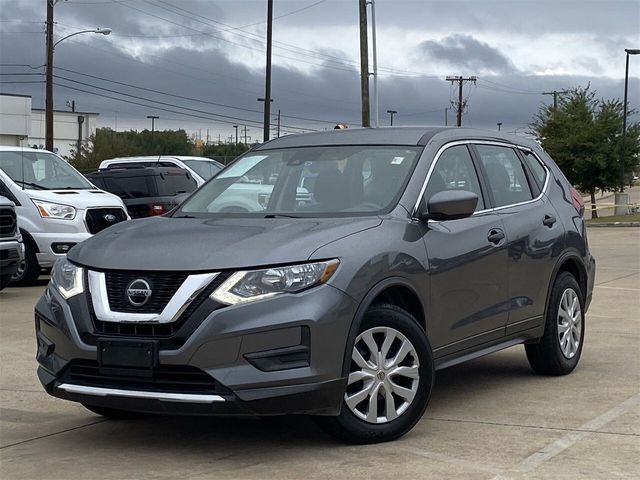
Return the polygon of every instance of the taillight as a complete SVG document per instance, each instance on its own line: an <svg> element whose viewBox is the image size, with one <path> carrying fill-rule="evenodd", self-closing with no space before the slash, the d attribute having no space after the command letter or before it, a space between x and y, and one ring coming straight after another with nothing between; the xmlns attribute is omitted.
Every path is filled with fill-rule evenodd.
<svg viewBox="0 0 640 480"><path fill-rule="evenodd" d="M152 204L150 207L152 216L162 215L167 212L166 206L163 204Z"/></svg>
<svg viewBox="0 0 640 480"><path fill-rule="evenodd" d="M582 197L578 191L573 187L571 187L570 192L571 190L572 202L574 207L581 216L584 214L585 205Z"/></svg>

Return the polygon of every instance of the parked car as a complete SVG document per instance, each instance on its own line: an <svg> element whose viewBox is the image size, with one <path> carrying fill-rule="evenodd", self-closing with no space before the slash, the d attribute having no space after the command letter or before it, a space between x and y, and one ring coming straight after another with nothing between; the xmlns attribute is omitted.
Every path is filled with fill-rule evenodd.
<svg viewBox="0 0 640 480"><path fill-rule="evenodd" d="M208 179L212 177L225 167L223 164L215 160L203 157L187 156L164 156L127 157L117 158L102 161L99 166L100 171L113 168L118 168L126 166L152 166L177 167L182 168L190 172L192 176L196 181L198 186L204 184Z"/></svg>
<svg viewBox="0 0 640 480"><path fill-rule="evenodd" d="M125 167L111 168L86 174L87 178L99 187L120 197L123 201L131 218L140 218L158 215L163 215L178 205L188 194L197 188L197 182L189 172L181 168L171 167L143 166L134 165Z"/></svg>
<svg viewBox="0 0 640 480"><path fill-rule="evenodd" d="M43 269L50 269L58 258L64 257L71 247L107 227L127 219L123 203L118 197L98 189L63 159L48 151L28 148L0 146L0 195L5 196L16 205L19 229L24 241L25 251L24 260L11 280L14 285L33 285Z"/></svg>
<svg viewBox="0 0 640 480"><path fill-rule="evenodd" d="M0 195L0 291L8 286L12 277L17 271L24 258L24 247L21 236L19 232L14 203L5 197Z"/></svg>
<svg viewBox="0 0 640 480"><path fill-rule="evenodd" d="M327 431L351 442L370 443L395 439L408 431L419 421L429 402L435 371L521 343L533 370L543 375L565 375L577 366L583 348L586 312L592 298L595 262L588 249L582 201L555 163L536 143L523 138L460 128L403 128L351 129L283 137L258 146L193 194L168 216L120 224L71 249L67 259L56 264L49 289L35 307L40 382L50 395L84 404L89 410L108 417L134 412L218 414L313 414ZM254 210L240 213L218 211L217 204L236 183L248 181L275 181L268 200ZM311 199L300 203L297 192L303 177ZM570 388L555 380L548 388Z"/></svg>

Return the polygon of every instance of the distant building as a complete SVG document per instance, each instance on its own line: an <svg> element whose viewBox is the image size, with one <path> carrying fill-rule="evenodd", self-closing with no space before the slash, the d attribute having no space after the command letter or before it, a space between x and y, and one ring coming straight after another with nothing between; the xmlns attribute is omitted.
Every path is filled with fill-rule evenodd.
<svg viewBox="0 0 640 480"><path fill-rule="evenodd" d="M25 146L44 148L45 140L45 111L41 109L31 108L31 96L7 94L0 94L0 145ZM72 149L77 149L79 143L86 145L90 136L96 132L98 113L90 112L78 112L54 110L54 148L60 156L69 156Z"/></svg>

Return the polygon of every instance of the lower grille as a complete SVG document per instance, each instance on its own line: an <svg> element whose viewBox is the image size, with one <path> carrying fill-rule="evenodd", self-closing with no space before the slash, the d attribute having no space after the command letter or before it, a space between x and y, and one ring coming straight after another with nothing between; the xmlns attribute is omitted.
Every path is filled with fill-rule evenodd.
<svg viewBox="0 0 640 480"><path fill-rule="evenodd" d="M92 208L86 210L85 220L88 231L92 234L98 233L106 228L122 221L126 220L126 214L124 210L120 208Z"/></svg>
<svg viewBox="0 0 640 480"><path fill-rule="evenodd" d="M0 207L0 237L14 237L16 234L17 224L15 211L12 208Z"/></svg>
<svg viewBox="0 0 640 480"><path fill-rule="evenodd" d="M167 365L160 365L154 369L151 377L144 377L136 376L134 371L128 376L126 368L119 368L119 375L101 373L97 362L93 361L84 360L71 362L59 379L61 381L80 385L131 390L153 391L173 393L218 394L230 393L229 390L203 371L193 366Z"/></svg>

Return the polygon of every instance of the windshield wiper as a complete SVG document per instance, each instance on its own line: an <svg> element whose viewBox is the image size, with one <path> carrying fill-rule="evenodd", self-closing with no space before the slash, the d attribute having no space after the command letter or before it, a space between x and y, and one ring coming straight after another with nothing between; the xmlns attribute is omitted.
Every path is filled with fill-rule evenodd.
<svg viewBox="0 0 640 480"><path fill-rule="evenodd" d="M267 219L282 218L300 218L302 217L294 215L286 214L266 214L263 218Z"/></svg>
<svg viewBox="0 0 640 480"><path fill-rule="evenodd" d="M48 188L38 184L30 182L27 182L19 180L14 180L14 182L20 184L24 186L30 186L39 189L44 190L48 190Z"/></svg>

